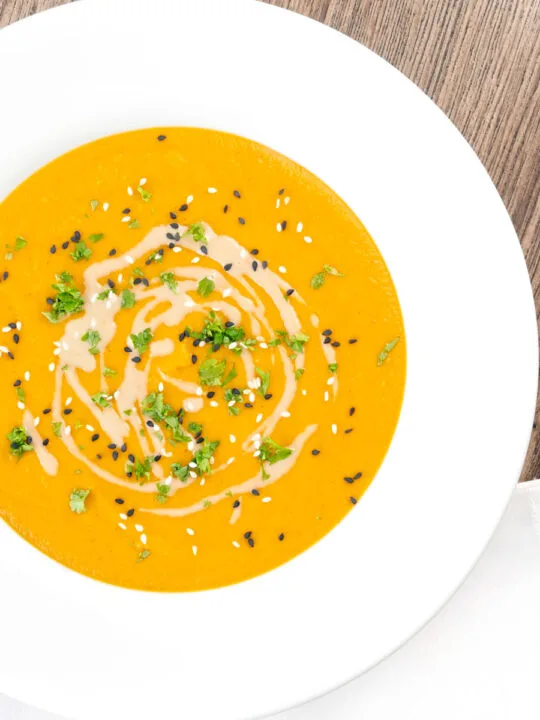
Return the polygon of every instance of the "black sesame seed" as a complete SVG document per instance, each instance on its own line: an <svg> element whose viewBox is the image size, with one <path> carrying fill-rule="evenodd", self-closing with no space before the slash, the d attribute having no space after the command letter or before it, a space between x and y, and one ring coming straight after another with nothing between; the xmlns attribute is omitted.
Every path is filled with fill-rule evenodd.
<svg viewBox="0 0 540 720"><path fill-rule="evenodd" d="M55 301L54 300L54 299L49 297L47 298L46 299L46 303L49 305L53 305Z"/></svg>
<svg viewBox="0 0 540 720"><path fill-rule="evenodd" d="M121 213L126 215L130 213L131 212L130 208L125 208L121 211L123 212Z"/></svg>
<svg viewBox="0 0 540 720"><path fill-rule="evenodd" d="M13 360L15 359L13 354L10 352L7 353L7 354L9 358Z"/></svg>
<svg viewBox="0 0 540 720"><path fill-rule="evenodd" d="M179 211L182 212L183 212L187 211L189 207L188 204L183 204L179 207Z"/></svg>
<svg viewBox="0 0 540 720"><path fill-rule="evenodd" d="M109 254L110 257L115 256L117 251L114 248L110 250L108 254Z"/></svg>
<svg viewBox="0 0 540 720"><path fill-rule="evenodd" d="M212 399L215 395L215 391L209 391L207 394L207 398L210 399Z"/></svg>
<svg viewBox="0 0 540 720"><path fill-rule="evenodd" d="M235 324L234 322L230 321L226 321L225 323L225 327L228 328L230 328L234 326Z"/></svg>
<svg viewBox="0 0 540 720"><path fill-rule="evenodd" d="M128 456L128 460L133 463L135 462L135 456L133 454L129 454Z"/></svg>
<svg viewBox="0 0 540 720"><path fill-rule="evenodd" d="M62 249L67 249L69 246L69 241L66 241L61 244Z"/></svg>
<svg viewBox="0 0 540 720"><path fill-rule="evenodd" d="M330 344L331 342L331 338L329 337L325 337L323 341L323 344Z"/></svg>
<svg viewBox="0 0 540 720"><path fill-rule="evenodd" d="M253 271L256 271L258 267L258 263L257 261L253 261L252 263L252 267Z"/></svg>
<svg viewBox="0 0 540 720"><path fill-rule="evenodd" d="M241 198L241 195L239 191L234 189L233 194L236 198Z"/></svg>
<svg viewBox="0 0 540 720"><path fill-rule="evenodd" d="M229 271L232 269L232 263L226 263L228 264L224 265L224 270L228 272Z"/></svg>
<svg viewBox="0 0 540 720"><path fill-rule="evenodd" d="M323 336L330 336L332 333L333 332L332 329L325 329L322 333Z"/></svg>
<svg viewBox="0 0 540 720"><path fill-rule="evenodd" d="M246 222L244 218L243 217L239 217L238 220L239 224L244 225L245 225L245 221Z"/></svg>
<svg viewBox="0 0 540 720"><path fill-rule="evenodd" d="M127 450L127 444L124 443L121 447L120 449L122 452L126 452Z"/></svg>
<svg viewBox="0 0 540 720"><path fill-rule="evenodd" d="M208 255L208 249L205 245L201 245L200 250L202 254L207 255Z"/></svg>
<svg viewBox="0 0 540 720"><path fill-rule="evenodd" d="M259 490L255 489L254 488L251 492L252 495L256 496L260 496L260 494Z"/></svg>
<svg viewBox="0 0 540 720"><path fill-rule="evenodd" d="M197 338L193 340L193 347L198 347L200 345L201 341L199 338Z"/></svg>
<svg viewBox="0 0 540 720"><path fill-rule="evenodd" d="M280 541L283 541L285 537L284 533L282 533L278 536L278 540Z"/></svg>
<svg viewBox="0 0 540 720"><path fill-rule="evenodd" d="M126 512L127 517L132 517L136 511L132 508Z"/></svg>
<svg viewBox="0 0 540 720"><path fill-rule="evenodd" d="M351 503L354 505L358 504L357 503L357 499L354 497L352 496L349 498Z"/></svg>
<svg viewBox="0 0 540 720"><path fill-rule="evenodd" d="M249 539L252 535L252 531L248 531L244 533L244 537L245 539Z"/></svg>
<svg viewBox="0 0 540 720"><path fill-rule="evenodd" d="M197 355L193 354L191 356L191 360L192 364L196 364L197 362Z"/></svg>
<svg viewBox="0 0 540 720"><path fill-rule="evenodd" d="M249 403L245 403L244 406L244 407L248 409L252 409L254 407L253 404Z"/></svg>
<svg viewBox="0 0 540 720"><path fill-rule="evenodd" d="M233 508L235 509L239 507L240 505L240 500L235 500L233 504Z"/></svg>
<svg viewBox="0 0 540 720"><path fill-rule="evenodd" d="M151 259L147 259L145 262L145 265L149 266L150 265L152 261Z"/></svg>
<svg viewBox="0 0 540 720"><path fill-rule="evenodd" d="M254 539L253 538L249 538L248 540L248 544L250 547L254 547L255 543Z"/></svg>
<svg viewBox="0 0 540 720"><path fill-rule="evenodd" d="M74 233L74 238L77 240L75 241L80 241L81 237L81 233L77 230L75 230Z"/></svg>
<svg viewBox="0 0 540 720"><path fill-rule="evenodd" d="M171 228L177 230L179 228L179 224L175 222L174 222L170 224L170 226Z"/></svg>
<svg viewBox="0 0 540 720"><path fill-rule="evenodd" d="M50 248L50 252L51 254L55 254L57 250L56 245L52 245Z"/></svg>
<svg viewBox="0 0 540 720"><path fill-rule="evenodd" d="M115 501L115 503L121 505L125 503L124 499L120 498L116 498Z"/></svg>
<svg viewBox="0 0 540 720"><path fill-rule="evenodd" d="M257 256L259 254L259 250L255 248L250 251L250 254Z"/></svg>
<svg viewBox="0 0 540 720"><path fill-rule="evenodd" d="M146 423L147 426L151 428L155 427L154 426L154 422L152 420L148 420Z"/></svg>
<svg viewBox="0 0 540 720"><path fill-rule="evenodd" d="M337 341L333 341L335 342L332 342L332 347L340 347L341 343Z"/></svg>
<svg viewBox="0 0 540 720"><path fill-rule="evenodd" d="M19 379L17 379L13 384L14 387L19 387L21 384L21 380Z"/></svg>
<svg viewBox="0 0 540 720"><path fill-rule="evenodd" d="M28 444L32 444L33 440L31 436L27 436L26 439L26 443Z"/></svg>
<svg viewBox="0 0 540 720"><path fill-rule="evenodd" d="M175 247L174 242L170 242L168 245L169 249L171 249Z"/></svg>
<svg viewBox="0 0 540 720"><path fill-rule="evenodd" d="M353 428L348 428L344 430L345 434L350 434L353 430Z"/></svg>
<svg viewBox="0 0 540 720"><path fill-rule="evenodd" d="M139 364L141 362L141 358L139 356L135 356L131 358L131 361L136 364Z"/></svg>
<svg viewBox="0 0 540 720"><path fill-rule="evenodd" d="M47 408L43 410L42 413L45 414L45 415L50 413L51 411L51 409L49 408Z"/></svg>
<svg viewBox="0 0 540 720"><path fill-rule="evenodd" d="M283 194L285 190L285 188L283 188L279 190L278 193L279 195L283 195Z"/></svg>
<svg viewBox="0 0 540 720"><path fill-rule="evenodd" d="M296 291L292 288L289 288L286 292L286 296L290 297Z"/></svg>
<svg viewBox="0 0 540 720"><path fill-rule="evenodd" d="M349 484L353 484L354 483L354 479L353 478L349 476L345 476L344 479L345 482Z"/></svg>
<svg viewBox="0 0 540 720"><path fill-rule="evenodd" d="M320 454L320 450L318 449L314 449L310 452L312 452L312 455L316 456Z"/></svg>
<svg viewBox="0 0 540 720"><path fill-rule="evenodd" d="M12 322L8 323L8 327L12 329L16 329L17 325L15 324L17 323Z"/></svg>
<svg viewBox="0 0 540 720"><path fill-rule="evenodd" d="M94 442L98 440L100 436L96 433L91 436L91 441Z"/></svg>
<svg viewBox="0 0 540 720"><path fill-rule="evenodd" d="M262 260L262 267L263 269L267 269L268 265L268 263L265 259L263 262Z"/></svg>
<svg viewBox="0 0 540 720"><path fill-rule="evenodd" d="M145 287L148 287L149 285L149 280L145 278L143 278L142 277L141 282Z"/></svg>
<svg viewBox="0 0 540 720"><path fill-rule="evenodd" d="M107 282L108 286L110 289L114 289L115 285L115 283L110 279L108 279Z"/></svg>
<svg viewBox="0 0 540 720"><path fill-rule="evenodd" d="M158 137L157 135L157 140L161 142L165 140L166 139L166 135L159 135Z"/></svg>
<svg viewBox="0 0 540 720"><path fill-rule="evenodd" d="M124 348L124 352L129 353L133 352L133 351L130 347L126 346Z"/></svg>
<svg viewBox="0 0 540 720"><path fill-rule="evenodd" d="M154 458L154 462L159 462L162 458L162 456L158 454Z"/></svg>
<svg viewBox="0 0 540 720"><path fill-rule="evenodd" d="M8 271L4 271L2 277L4 281L8 279L9 275Z"/></svg>
<svg viewBox="0 0 540 720"><path fill-rule="evenodd" d="M355 407L351 407L349 410L349 416L353 416L354 415L356 410Z"/></svg>
<svg viewBox="0 0 540 720"><path fill-rule="evenodd" d="M241 395L241 391L237 388L233 388L232 391L233 394L239 396L237 395Z"/></svg>
<svg viewBox="0 0 540 720"><path fill-rule="evenodd" d="M126 477L131 478L133 473L130 471L131 472L126 472Z"/></svg>
<svg viewBox="0 0 540 720"><path fill-rule="evenodd" d="M68 415L72 413L72 409L70 408L65 408L67 409L63 409L65 410L63 411L65 415Z"/></svg>
<svg viewBox="0 0 540 720"><path fill-rule="evenodd" d="M228 212L229 206L226 204L223 209L223 212L226 213Z"/></svg>
<svg viewBox="0 0 540 720"><path fill-rule="evenodd" d="M273 394L272 393L268 393L264 395L264 399L266 400L270 400L273 396Z"/></svg>
<svg viewBox="0 0 540 720"><path fill-rule="evenodd" d="M348 340L349 344L353 344L357 343L357 339L356 338L352 338Z"/></svg>
<svg viewBox="0 0 540 720"><path fill-rule="evenodd" d="M185 338L187 333L183 332L179 334L178 339L181 343Z"/></svg>
<svg viewBox="0 0 540 720"><path fill-rule="evenodd" d="M133 280L134 285L138 285L141 284L142 280L140 277L138 277Z"/></svg>
<svg viewBox="0 0 540 720"><path fill-rule="evenodd" d="M174 235L171 233L170 232L166 233L166 235L167 239L172 240L174 239Z"/></svg>
<svg viewBox="0 0 540 720"><path fill-rule="evenodd" d="M221 345L217 343L212 346L212 351L214 352L218 352L221 346Z"/></svg>
<svg viewBox="0 0 540 720"><path fill-rule="evenodd" d="M42 441L42 445L45 446L47 446L49 444L49 440L50 439L46 438Z"/></svg>
<svg viewBox="0 0 540 720"><path fill-rule="evenodd" d="M204 443L205 438L204 437L200 437L196 439L196 444L200 444Z"/></svg>
<svg viewBox="0 0 540 720"><path fill-rule="evenodd" d="M357 480L361 478L362 476L362 472L357 472L353 477L354 480Z"/></svg>
<svg viewBox="0 0 540 720"><path fill-rule="evenodd" d="M118 459L119 455L118 451L116 449L114 452L113 450L112 457L115 462Z"/></svg>
<svg viewBox="0 0 540 720"><path fill-rule="evenodd" d="M287 227L287 221L283 221L281 224L281 227L282 231L285 231Z"/></svg>
<svg viewBox="0 0 540 720"><path fill-rule="evenodd" d="M177 217L177 215L173 212L171 211L169 214L171 219L175 220Z"/></svg>

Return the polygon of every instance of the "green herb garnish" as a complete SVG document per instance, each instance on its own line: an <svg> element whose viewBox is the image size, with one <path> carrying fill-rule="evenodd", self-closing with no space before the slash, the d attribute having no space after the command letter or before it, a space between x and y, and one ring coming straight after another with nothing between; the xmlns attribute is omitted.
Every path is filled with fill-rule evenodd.
<svg viewBox="0 0 540 720"><path fill-rule="evenodd" d="M85 242L81 240L75 244L75 250L70 254L73 260L77 262L83 260L88 260L92 254L92 250L86 246Z"/></svg>
<svg viewBox="0 0 540 720"><path fill-rule="evenodd" d="M88 240L93 243L96 243L100 241L105 237L104 233L96 233L88 236Z"/></svg>
<svg viewBox="0 0 540 720"><path fill-rule="evenodd" d="M142 484L147 481L150 475L151 467L151 463L153 458L148 457L141 461L136 458L134 463L128 463L126 467L127 472L134 474L137 480Z"/></svg>
<svg viewBox="0 0 540 720"><path fill-rule="evenodd" d="M280 445L268 437L264 437L259 452L260 453L258 457L261 467L262 476L264 480L268 479L269 477L264 468L264 463L267 462L272 465L289 457L293 452L293 450Z"/></svg>
<svg viewBox="0 0 540 720"><path fill-rule="evenodd" d="M263 397L267 394L269 386L270 380L270 371L266 372L258 367L255 368L257 374L261 380L261 383L258 389L258 391Z"/></svg>
<svg viewBox="0 0 540 720"><path fill-rule="evenodd" d="M103 301L109 300L110 295L112 294L113 296L117 294L115 290L107 287L107 288L102 291L97 295L97 299Z"/></svg>
<svg viewBox="0 0 540 720"><path fill-rule="evenodd" d="M99 205L99 201L97 200L91 200L90 203L91 208L92 212L95 212Z"/></svg>
<svg viewBox="0 0 540 720"><path fill-rule="evenodd" d="M121 293L121 309L130 309L134 307L136 301L135 295L131 290L127 289L123 289Z"/></svg>
<svg viewBox="0 0 540 720"><path fill-rule="evenodd" d="M107 367L104 367L103 371L103 375L106 377L114 377L119 373L115 370Z"/></svg>
<svg viewBox="0 0 540 720"><path fill-rule="evenodd" d="M146 352L149 348L150 343L154 337L150 328L147 328L137 334L131 334L130 337L132 341L135 348L139 354Z"/></svg>
<svg viewBox="0 0 540 720"><path fill-rule="evenodd" d="M211 473L211 465L210 461L215 451L218 447L220 443L219 441L205 441L197 452L193 456L193 460L197 466L196 470L200 477L201 475Z"/></svg>
<svg viewBox="0 0 540 720"><path fill-rule="evenodd" d="M208 297L215 289L215 284L213 280L209 277L205 277L198 282L197 290L198 294L204 297Z"/></svg>
<svg viewBox="0 0 540 720"><path fill-rule="evenodd" d="M319 289L324 285L327 275L339 277L343 277L343 273L342 273L335 268L329 265L324 265L322 271L314 275L311 280L310 284L312 289Z"/></svg>
<svg viewBox="0 0 540 720"><path fill-rule="evenodd" d="M137 190L139 193L141 197L144 202L149 202L152 197L152 194L139 185L137 188Z"/></svg>
<svg viewBox="0 0 540 720"><path fill-rule="evenodd" d="M193 331L186 327L187 334L192 338L201 340L213 346L219 346L224 345L227 347L234 342L243 342L246 346L249 341L245 340L245 332L243 328L233 325L229 327L224 324L214 311L210 311L205 321L203 328L201 332Z"/></svg>
<svg viewBox="0 0 540 720"><path fill-rule="evenodd" d="M330 363L328 366L329 371L333 373L336 373L338 369L338 364L336 363Z"/></svg>
<svg viewBox="0 0 540 720"><path fill-rule="evenodd" d="M184 466L177 462L171 464L171 471L174 476L182 482L186 482L189 476L189 467L186 465Z"/></svg>
<svg viewBox="0 0 540 720"><path fill-rule="evenodd" d="M20 401L24 403L25 401L25 394L24 390L20 387L17 387L16 390L17 397L18 397Z"/></svg>
<svg viewBox="0 0 540 720"><path fill-rule="evenodd" d="M134 219L135 220L131 220L128 224L128 228L131 229L137 229L141 227L140 224L140 222L138 220Z"/></svg>
<svg viewBox="0 0 540 720"><path fill-rule="evenodd" d="M61 437L62 431L62 422L60 421L58 422L53 422L52 425L53 434L57 437Z"/></svg>
<svg viewBox="0 0 540 720"><path fill-rule="evenodd" d="M191 225L186 231L183 236L184 237L191 235L194 241L204 244L208 243L205 233L204 227L200 221Z"/></svg>
<svg viewBox="0 0 540 720"><path fill-rule="evenodd" d="M71 493L70 496L69 506L71 510L77 514L82 514L86 512L85 502L91 490L87 489L75 488Z"/></svg>
<svg viewBox="0 0 540 720"><path fill-rule="evenodd" d="M100 333L95 330L90 329L81 337L82 341L89 343L89 352L94 355L99 354L98 342L99 343L101 339Z"/></svg>
<svg viewBox="0 0 540 720"><path fill-rule="evenodd" d="M50 311L42 314L51 322L56 323L65 317L81 311L84 306L84 299L81 293L72 283L72 276L65 272L55 277L59 281L51 286L57 293Z"/></svg>
<svg viewBox="0 0 540 720"><path fill-rule="evenodd" d="M169 493L171 489L169 485L162 483L156 483L157 494L156 499L160 504L164 504L168 498Z"/></svg>
<svg viewBox="0 0 540 720"><path fill-rule="evenodd" d="M27 433L23 426L15 426L6 436L10 443L10 453L19 459L20 459L25 452L32 452L33 448L30 443L27 442Z"/></svg>
<svg viewBox="0 0 540 720"><path fill-rule="evenodd" d="M151 556L151 551L144 549L138 554L137 559L137 563L141 562L145 560L149 557Z"/></svg>
<svg viewBox="0 0 540 720"><path fill-rule="evenodd" d="M208 358L200 364L198 372L200 382L202 386L216 386L221 385L222 378L224 374L226 366L226 360L219 361L214 358Z"/></svg>
<svg viewBox="0 0 540 720"><path fill-rule="evenodd" d="M111 407L110 398L105 392L99 392L90 397L93 403L102 409L106 409Z"/></svg>
<svg viewBox="0 0 540 720"><path fill-rule="evenodd" d="M177 290L178 283L175 277L175 273L168 271L170 272L162 272L159 277L163 284L165 284L170 290L176 294Z"/></svg>
<svg viewBox="0 0 540 720"><path fill-rule="evenodd" d="M398 336L384 346L383 350L379 354L377 360L377 365L380 366L385 362L391 352L396 346L400 342L400 337Z"/></svg>
<svg viewBox="0 0 540 720"><path fill-rule="evenodd" d="M188 424L188 430L195 435L203 431L203 425L198 423L192 422Z"/></svg>
<svg viewBox="0 0 540 720"><path fill-rule="evenodd" d="M274 347L284 343L287 347L293 351L293 359L298 354L304 352L304 347L310 338L307 334L300 332L295 335L290 335L285 331L279 330L275 332L277 337L269 342L269 346Z"/></svg>
<svg viewBox="0 0 540 720"><path fill-rule="evenodd" d="M303 368L297 368L295 371L295 379L298 380L301 378L305 371L305 369Z"/></svg>

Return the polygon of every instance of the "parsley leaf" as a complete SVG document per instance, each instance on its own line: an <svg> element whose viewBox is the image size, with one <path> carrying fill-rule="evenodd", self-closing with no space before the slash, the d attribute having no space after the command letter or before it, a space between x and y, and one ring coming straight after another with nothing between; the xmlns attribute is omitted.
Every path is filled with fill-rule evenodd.
<svg viewBox="0 0 540 720"><path fill-rule="evenodd" d="M95 212L99 205L99 201L97 200L91 200L90 203L91 208L92 212Z"/></svg>
<svg viewBox="0 0 540 720"><path fill-rule="evenodd" d="M141 562L145 560L149 557L151 556L151 551L147 550L149 549L144 549L138 554L137 559L137 563Z"/></svg>
<svg viewBox="0 0 540 720"><path fill-rule="evenodd" d="M56 323L63 318L67 316L81 311L84 306L84 299L81 293L72 283L72 276L64 272L56 276L58 282L52 285L52 288L58 292L55 298L50 311L42 314L51 322Z"/></svg>
<svg viewBox="0 0 540 720"><path fill-rule="evenodd" d="M19 236L16 239L14 247L14 251L18 251L22 249L27 246L27 242L23 237Z"/></svg>
<svg viewBox="0 0 540 720"><path fill-rule="evenodd" d="M140 224L140 222L138 220L134 219L135 220L131 220L128 224L128 228L131 229L137 229L141 227Z"/></svg>
<svg viewBox="0 0 540 720"><path fill-rule="evenodd" d="M166 285L170 290L176 294L177 288L178 283L173 272L164 272L159 275L161 282Z"/></svg>
<svg viewBox="0 0 540 720"><path fill-rule="evenodd" d="M139 185L137 188L137 190L139 193L141 197L144 202L149 202L152 197L152 194Z"/></svg>
<svg viewBox="0 0 540 720"><path fill-rule="evenodd" d="M111 397L104 392L98 392L91 397L91 400L99 407L104 409L112 407L109 398Z"/></svg>
<svg viewBox="0 0 540 720"><path fill-rule="evenodd" d="M297 368L295 371L295 379L298 380L301 378L305 371L305 369L303 368Z"/></svg>
<svg viewBox="0 0 540 720"><path fill-rule="evenodd" d="M121 293L121 309L130 309L134 307L136 301L135 295L131 290L127 289L123 289Z"/></svg>
<svg viewBox="0 0 540 720"><path fill-rule="evenodd" d="M385 362L388 357L390 353L396 346L400 340L400 337L398 336L384 346L383 350L379 354L377 360L377 365L380 366Z"/></svg>
<svg viewBox="0 0 540 720"><path fill-rule="evenodd" d="M303 353L305 344L309 341L310 337L306 334L301 332L291 336L285 331L279 329L276 333L277 337L269 343L269 346L274 347L281 344L283 342L295 353L294 357L299 353Z"/></svg>
<svg viewBox="0 0 540 720"><path fill-rule="evenodd" d="M213 280L208 277L204 277L206 278L201 279L198 284L197 289L198 294L204 297L208 297L215 289L215 284Z"/></svg>
<svg viewBox="0 0 540 720"><path fill-rule="evenodd" d="M85 242L81 240L75 246L75 250L70 254L73 260L77 262L83 260L88 260L92 254L92 250L86 246Z"/></svg>
<svg viewBox="0 0 540 720"><path fill-rule="evenodd" d="M258 367L255 368L257 374L261 380L261 383L258 389L258 391L263 397L267 394L270 381L270 371L266 372Z"/></svg>
<svg viewBox="0 0 540 720"><path fill-rule="evenodd" d="M190 235L194 241L204 244L208 243L205 233L204 227L200 221L191 225L186 231L183 236L184 237Z"/></svg>
<svg viewBox="0 0 540 720"><path fill-rule="evenodd" d="M220 443L219 441L205 441L201 447L193 456L193 460L197 466L196 470L200 477L201 475L211 473L211 465L210 461L215 451L218 447Z"/></svg>
<svg viewBox="0 0 540 720"><path fill-rule="evenodd" d="M100 334L96 330L90 329L81 337L82 341L89 343L89 352L94 355L99 353L98 343L100 342L101 338Z"/></svg>
<svg viewBox="0 0 540 720"><path fill-rule="evenodd" d="M104 233L96 233L88 236L88 240L93 243L96 243L100 241L105 237Z"/></svg>
<svg viewBox="0 0 540 720"><path fill-rule="evenodd" d="M58 421L60 422L53 422L52 425L53 434L58 437L61 437L62 431L62 422Z"/></svg>
<svg viewBox="0 0 540 720"><path fill-rule="evenodd" d="M171 471L174 476L182 482L186 482L189 476L189 468L187 465L183 466L180 462L176 462L171 464Z"/></svg>
<svg viewBox="0 0 540 720"><path fill-rule="evenodd" d="M221 381L225 371L226 365L226 360L219 361L214 358L209 358L204 360L199 367L199 379L202 386L216 386L221 385Z"/></svg>
<svg viewBox="0 0 540 720"><path fill-rule="evenodd" d="M143 485L148 479L150 475L152 458L148 457L141 461L136 458L134 463L128 463L126 467L127 472L134 474L137 480Z"/></svg>
<svg viewBox="0 0 540 720"><path fill-rule="evenodd" d="M264 480L268 479L269 477L264 468L264 463L267 462L272 465L289 457L293 452L293 450L280 445L268 437L264 437L259 452L259 460L261 467L262 475Z"/></svg>
<svg viewBox="0 0 540 720"><path fill-rule="evenodd" d="M338 364L336 363L330 363L328 366L329 371L333 373L336 373L338 369Z"/></svg>
<svg viewBox="0 0 540 720"><path fill-rule="evenodd" d="M16 426L7 434L7 438L10 442L10 450L11 454L20 459L25 452L32 452L33 448L30 443L27 442L27 435L25 429L21 426Z"/></svg>
<svg viewBox="0 0 540 720"><path fill-rule="evenodd" d="M139 354L146 352L149 348L150 343L154 337L150 328L147 328L137 334L131 334L130 337L132 341L135 348Z"/></svg>
<svg viewBox="0 0 540 720"><path fill-rule="evenodd" d="M233 342L240 342L244 340L243 344L247 344L248 340L244 341L245 333L244 329L233 324L230 326L224 324L214 311L210 311L205 321L202 331L198 333L187 328L186 331L191 338L202 340L206 343L219 346L224 345L227 347Z"/></svg>
<svg viewBox="0 0 540 720"><path fill-rule="evenodd" d="M104 367L103 371L103 375L106 377L114 377L119 373L115 370L107 367Z"/></svg>
<svg viewBox="0 0 540 720"><path fill-rule="evenodd" d="M168 417L175 414L173 408L169 404L165 403L163 393L158 393L154 392L145 397L142 403L142 408L143 414L151 418L155 422L159 423L164 421Z"/></svg>
<svg viewBox="0 0 540 720"><path fill-rule="evenodd" d="M310 283L312 289L318 289L324 285L327 275L339 277L343 277L343 273L342 273L332 266L328 265L324 265L323 270L313 276Z"/></svg>
<svg viewBox="0 0 540 720"><path fill-rule="evenodd" d="M195 435L203 431L203 425L198 423L192 422L188 424L188 430Z"/></svg>
<svg viewBox="0 0 540 720"><path fill-rule="evenodd" d="M169 493L171 489L170 485L163 483L156 483L157 494L156 499L160 504L164 504L168 497Z"/></svg>
<svg viewBox="0 0 540 720"><path fill-rule="evenodd" d="M226 385L237 377L237 372L235 366L233 365L221 383L221 387L227 386Z"/></svg>
<svg viewBox="0 0 540 720"><path fill-rule="evenodd" d="M97 299L103 301L109 300L109 296L114 295L113 296L117 294L115 290L107 287L107 288L102 291L97 295Z"/></svg>
<svg viewBox="0 0 540 720"><path fill-rule="evenodd" d="M71 510L77 514L82 514L86 512L85 502L91 490L87 489L75 488L71 493L70 496L69 506Z"/></svg>

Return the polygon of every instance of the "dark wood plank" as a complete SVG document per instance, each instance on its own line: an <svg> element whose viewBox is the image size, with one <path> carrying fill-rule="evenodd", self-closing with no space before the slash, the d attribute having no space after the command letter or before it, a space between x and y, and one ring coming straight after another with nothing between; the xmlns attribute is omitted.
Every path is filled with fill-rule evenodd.
<svg viewBox="0 0 540 720"><path fill-rule="evenodd" d="M529 269L538 309L540 302L540 0L381 0L264 0L271 3L312 17L353 37L385 58L422 88L452 120L472 145L486 167L504 200L520 238ZM43 9L62 4L70 0L0 0L0 27ZM540 432L534 428L530 447L522 476L525 481L540 475Z"/></svg>

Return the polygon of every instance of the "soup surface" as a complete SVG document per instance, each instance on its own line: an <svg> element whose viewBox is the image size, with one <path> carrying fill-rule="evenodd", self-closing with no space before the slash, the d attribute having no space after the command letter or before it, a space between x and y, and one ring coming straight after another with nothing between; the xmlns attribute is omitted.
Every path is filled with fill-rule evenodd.
<svg viewBox="0 0 540 720"><path fill-rule="evenodd" d="M393 283L380 253L357 217L326 185L300 166L266 147L233 135L191 128L134 131L98 140L62 156L29 178L0 205L0 240L5 251L0 274L1 452L0 515L21 535L52 558L84 574L119 586L158 591L188 591L218 587L250 578L286 562L323 537L358 501L382 462L397 423L405 381L405 341L401 313Z"/></svg>

